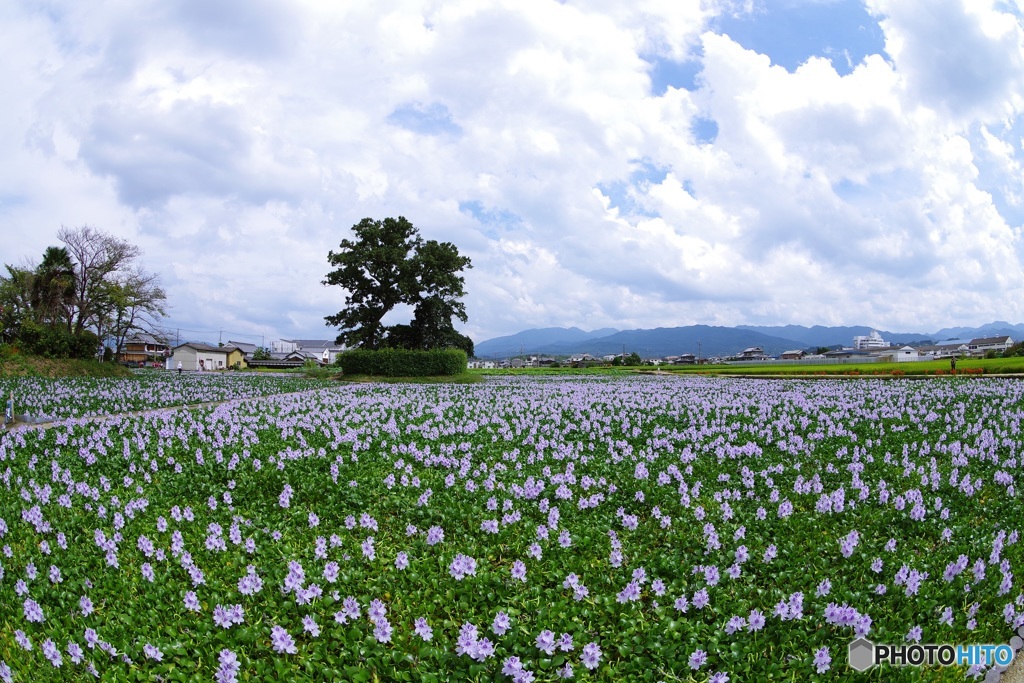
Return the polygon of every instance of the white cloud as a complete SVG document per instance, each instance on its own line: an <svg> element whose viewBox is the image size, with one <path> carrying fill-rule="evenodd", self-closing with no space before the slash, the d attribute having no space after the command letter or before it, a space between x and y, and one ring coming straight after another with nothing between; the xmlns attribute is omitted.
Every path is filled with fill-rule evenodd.
<svg viewBox="0 0 1024 683"><path fill-rule="evenodd" d="M328 270L326 254L364 216L406 215L427 238L452 241L475 261L467 276L469 333L478 340L532 326L647 327L687 324L872 324L894 329L933 329L951 324L1024 319L1020 219L1006 209L1019 204L1024 63L1019 20L986 4L869 2L886 35L886 55L871 55L844 77L819 58L791 72L707 29L715 13L734 9L728 2L397 1L386 3L300 2L283 11L278 3L24 2L0 7L0 88L10 94L0 116L5 167L0 170L0 233L19 237L5 262L38 257L61 226L88 223L137 241L145 250L147 267L163 274L176 327L304 338L330 336L322 317L337 311L343 296L319 284ZM653 59L700 59L699 88L650 94ZM718 135L694 132L712 120Z"/></svg>

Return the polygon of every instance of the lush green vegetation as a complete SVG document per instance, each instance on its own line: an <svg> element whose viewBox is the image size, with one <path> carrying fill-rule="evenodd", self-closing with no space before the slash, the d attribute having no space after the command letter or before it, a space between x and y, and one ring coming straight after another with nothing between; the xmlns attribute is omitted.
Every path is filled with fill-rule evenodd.
<svg viewBox="0 0 1024 683"><path fill-rule="evenodd" d="M58 425L0 435L2 570L0 574L0 677L21 681L78 680L95 673L105 680L352 681L530 680L633 681L963 680L966 667L883 668L856 675L846 666L846 645L860 633L879 643L1003 643L1024 620L1019 482L1024 385L1014 380L933 378L918 382L806 380L763 381L709 377L546 377L493 377L479 384L331 384L329 388L192 409ZM104 405L121 388L71 391L65 401ZM210 373L221 382L288 378ZM142 381L137 393L157 393Z"/></svg>
<svg viewBox="0 0 1024 683"><path fill-rule="evenodd" d="M435 349L427 351L384 348L380 349L356 349L339 354L336 363L346 375L363 375L389 377L457 376L466 372L467 362L466 353L460 349Z"/></svg>

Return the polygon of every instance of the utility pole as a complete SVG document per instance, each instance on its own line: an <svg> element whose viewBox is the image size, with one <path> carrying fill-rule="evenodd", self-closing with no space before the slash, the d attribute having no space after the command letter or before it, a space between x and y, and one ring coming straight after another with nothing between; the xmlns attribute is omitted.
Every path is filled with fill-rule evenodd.
<svg viewBox="0 0 1024 683"><path fill-rule="evenodd" d="M701 341L699 338L698 343L698 353L697 364L699 365L701 362Z"/></svg>

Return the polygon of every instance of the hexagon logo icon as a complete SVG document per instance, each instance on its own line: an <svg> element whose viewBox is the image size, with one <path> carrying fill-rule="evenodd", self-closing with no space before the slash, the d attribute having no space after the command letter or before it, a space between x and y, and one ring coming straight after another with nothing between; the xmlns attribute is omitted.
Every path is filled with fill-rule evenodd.
<svg viewBox="0 0 1024 683"><path fill-rule="evenodd" d="M859 672L864 671L869 668L874 664L874 647L872 642L864 638L858 638L850 643L848 648L849 656L849 666L853 669Z"/></svg>

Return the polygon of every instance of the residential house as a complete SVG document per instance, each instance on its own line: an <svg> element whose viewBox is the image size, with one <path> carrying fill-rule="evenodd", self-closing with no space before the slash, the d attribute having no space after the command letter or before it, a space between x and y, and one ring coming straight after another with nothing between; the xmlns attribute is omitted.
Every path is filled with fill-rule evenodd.
<svg viewBox="0 0 1024 683"><path fill-rule="evenodd" d="M229 369L240 369L248 367L248 362L244 351L241 349L229 343L222 348L227 352L227 358L226 362Z"/></svg>
<svg viewBox="0 0 1024 683"><path fill-rule="evenodd" d="M180 361L183 370L194 371L200 371L223 370L229 367L228 360L229 349L225 347L214 346L202 343L192 342L187 342L174 348L170 367L176 368Z"/></svg>
<svg viewBox="0 0 1024 683"><path fill-rule="evenodd" d="M993 337L972 339L968 344L968 349L972 355L983 355L989 351L993 351L1002 352L1014 345L1014 341L1009 335Z"/></svg>
<svg viewBox="0 0 1024 683"><path fill-rule="evenodd" d="M145 362L165 358L170 350L167 344L150 334L138 333L127 339L119 359L124 362Z"/></svg>
<svg viewBox="0 0 1024 683"><path fill-rule="evenodd" d="M963 356L968 355L970 351L966 342L956 342L952 343L945 343L937 345L928 345L916 347L921 358L936 359L949 358L955 356Z"/></svg>
<svg viewBox="0 0 1024 683"><path fill-rule="evenodd" d="M780 356L780 360L800 360L804 358L805 354L804 350L790 350L783 352Z"/></svg>
<svg viewBox="0 0 1024 683"><path fill-rule="evenodd" d="M769 358L764 352L762 347L749 347L741 352L737 357L737 360L767 360Z"/></svg>
<svg viewBox="0 0 1024 683"><path fill-rule="evenodd" d="M240 351L246 361L248 361L259 347L258 345L250 343L231 340L229 340L226 345L236 348Z"/></svg>
<svg viewBox="0 0 1024 683"><path fill-rule="evenodd" d="M347 350L346 345L338 345L336 344L322 350L321 359L321 363L325 365L333 365L340 354Z"/></svg>

